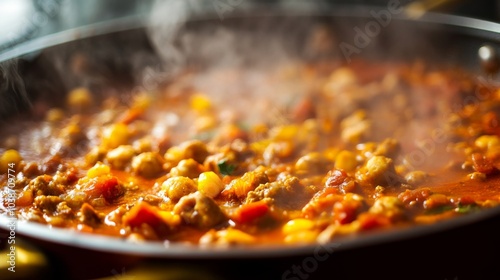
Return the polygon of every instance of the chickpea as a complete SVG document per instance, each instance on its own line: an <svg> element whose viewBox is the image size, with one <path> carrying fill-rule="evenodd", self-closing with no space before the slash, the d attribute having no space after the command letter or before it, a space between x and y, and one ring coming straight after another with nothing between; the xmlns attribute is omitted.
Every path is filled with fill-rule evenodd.
<svg viewBox="0 0 500 280"><path fill-rule="evenodd" d="M388 217L392 219L401 218L404 213L404 206L402 202L397 197L389 196L382 196L377 199L373 205L369 210L370 213L381 214Z"/></svg>
<svg viewBox="0 0 500 280"><path fill-rule="evenodd" d="M327 159L319 153L315 152L312 152L298 159L295 164L295 168L297 171L309 174L319 174L324 172L329 169L329 163Z"/></svg>
<svg viewBox="0 0 500 280"><path fill-rule="evenodd" d="M67 100L67 104L72 108L78 110L83 110L87 108L92 105L93 101L92 93L86 88L82 87L80 87L72 90L68 93Z"/></svg>
<svg viewBox="0 0 500 280"><path fill-rule="evenodd" d="M351 152L346 150L341 150L338 154L335 160L335 168L337 169L341 169L347 172L350 172L355 170L358 164L356 159L356 155L355 154Z"/></svg>
<svg viewBox="0 0 500 280"><path fill-rule="evenodd" d="M7 172L9 168L9 164L13 164L15 170L17 168L19 164L22 160L22 158L18 151L13 149L11 149L5 151L0 158L0 174L7 173Z"/></svg>
<svg viewBox="0 0 500 280"><path fill-rule="evenodd" d="M184 152L184 157L185 159L189 159L191 158L195 160L195 161L199 163L203 163L206 158L209 154L207 150L206 144L199 140L190 140L192 141L188 141L181 143L180 147Z"/></svg>
<svg viewBox="0 0 500 280"><path fill-rule="evenodd" d="M180 161L177 166L171 169L170 174L173 176L182 176L191 178L195 178L199 176L203 171L203 166L201 165L193 159L189 158L190 159L185 159Z"/></svg>
<svg viewBox="0 0 500 280"><path fill-rule="evenodd" d="M356 174L356 178L361 182L371 185L382 185L387 184L392 185L400 180L400 179L396 172L392 159L382 156L374 156L370 158L362 168L360 168Z"/></svg>
<svg viewBox="0 0 500 280"><path fill-rule="evenodd" d="M103 132L103 136L102 140L103 146L104 146L109 149L112 149L116 148L121 145L126 145L128 142L130 136L130 132L128 128L125 124L119 123L118 123L106 128Z"/></svg>
<svg viewBox="0 0 500 280"><path fill-rule="evenodd" d="M132 159L135 155L135 151L133 147L129 145L122 145L108 152L106 158L109 164L114 168L123 170Z"/></svg>
<svg viewBox="0 0 500 280"><path fill-rule="evenodd" d="M145 152L147 153L142 153L134 157L132 161L132 170L137 174L143 177L148 179L153 178L159 175L163 170L163 158L156 153L152 152Z"/></svg>
<svg viewBox="0 0 500 280"><path fill-rule="evenodd" d="M405 179L408 184L414 185L418 185L426 181L428 177L428 174L422 171L414 171L407 174L406 173Z"/></svg>
<svg viewBox="0 0 500 280"><path fill-rule="evenodd" d="M91 168L87 171L87 177L89 178L93 178L105 175L108 175L110 172L110 167L100 162L98 162Z"/></svg>
<svg viewBox="0 0 500 280"><path fill-rule="evenodd" d="M178 201L184 196L197 191L197 187L195 182L191 178L180 176L172 177L163 182L161 186L161 192L169 198L174 201Z"/></svg>

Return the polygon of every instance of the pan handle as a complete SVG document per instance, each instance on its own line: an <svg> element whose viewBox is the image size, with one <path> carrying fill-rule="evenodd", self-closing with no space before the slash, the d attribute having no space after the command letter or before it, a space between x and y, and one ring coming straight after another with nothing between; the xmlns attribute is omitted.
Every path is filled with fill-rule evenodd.
<svg viewBox="0 0 500 280"><path fill-rule="evenodd" d="M481 65L483 71L488 75L492 75L497 74L500 68L500 60L498 56L498 53L497 48L490 44L485 44L478 49L478 55Z"/></svg>

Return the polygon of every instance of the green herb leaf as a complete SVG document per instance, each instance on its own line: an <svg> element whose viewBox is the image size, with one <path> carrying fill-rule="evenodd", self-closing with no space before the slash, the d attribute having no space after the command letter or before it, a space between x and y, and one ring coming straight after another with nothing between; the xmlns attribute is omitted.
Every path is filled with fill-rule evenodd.
<svg viewBox="0 0 500 280"><path fill-rule="evenodd" d="M439 214L455 209L455 207L450 205L442 205L444 206L439 206L428 210L424 213L427 215L434 215Z"/></svg>
<svg viewBox="0 0 500 280"><path fill-rule="evenodd" d="M220 171L222 175L231 175L234 171L236 169L236 165L228 163L226 159L219 161L218 164L219 171Z"/></svg>
<svg viewBox="0 0 500 280"><path fill-rule="evenodd" d="M471 204L463 205L459 203L456 209L455 210L456 212L464 214L469 213L475 211L479 209L479 206L476 204Z"/></svg>

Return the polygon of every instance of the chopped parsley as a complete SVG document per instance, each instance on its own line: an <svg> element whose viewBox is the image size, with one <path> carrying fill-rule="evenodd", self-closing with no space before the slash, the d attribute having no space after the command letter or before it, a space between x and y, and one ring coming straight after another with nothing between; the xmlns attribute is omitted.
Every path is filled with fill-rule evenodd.
<svg viewBox="0 0 500 280"><path fill-rule="evenodd" d="M218 166L219 170L222 175L231 175L234 171L236 169L236 165L228 163L227 160L224 159L218 162Z"/></svg>
<svg viewBox="0 0 500 280"><path fill-rule="evenodd" d="M479 206L476 204L471 204L463 205L459 203L455 210L456 212L461 213L463 214L472 212L478 210L479 210Z"/></svg>

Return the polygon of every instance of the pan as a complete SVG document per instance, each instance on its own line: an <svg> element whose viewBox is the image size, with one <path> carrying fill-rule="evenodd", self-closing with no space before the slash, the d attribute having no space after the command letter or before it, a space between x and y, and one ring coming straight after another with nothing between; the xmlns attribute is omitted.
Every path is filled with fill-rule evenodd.
<svg viewBox="0 0 500 280"><path fill-rule="evenodd" d="M244 9L216 16L194 18L179 25L166 25L176 31L170 42L173 49L183 52L183 57L172 57L158 50L154 29L166 27L156 22L151 23L141 18L127 18L84 27L37 39L0 54L3 73L17 72L19 79L4 80L3 101L16 90L25 89L27 102L20 97L2 108L3 119L14 114L40 116L46 107L59 106L68 90L82 84L101 94L147 84L155 86L168 82L178 67L207 69L229 57L238 57L226 63L233 66L264 63L268 58L315 62L332 59L341 64L355 63L359 59L388 62L408 62L417 59L437 65L445 65L468 70L479 77L495 79L495 67L478 58L478 50L486 45L493 55L498 41L499 24L468 18L428 12L417 19L407 17L398 6L356 8L338 7L317 11L293 10L263 6L250 12ZM493 208L428 225L359 235L321 244L298 246L279 246L204 248L197 246L159 242L131 243L113 238L49 227L36 223L17 221L14 235L38 247L49 259L48 277L83 279L132 277L158 279L292 279L396 278L435 279L482 279L494 271L494 256L500 246L496 239L499 208ZM310 38L318 26L334 34L334 44L324 50L312 51L305 38ZM229 38L229 49L213 43L218 36ZM1 226L3 231L11 235L10 220L3 216ZM80 55L89 58L84 69L74 65ZM196 46L210 44L213 50L204 52Z"/></svg>

